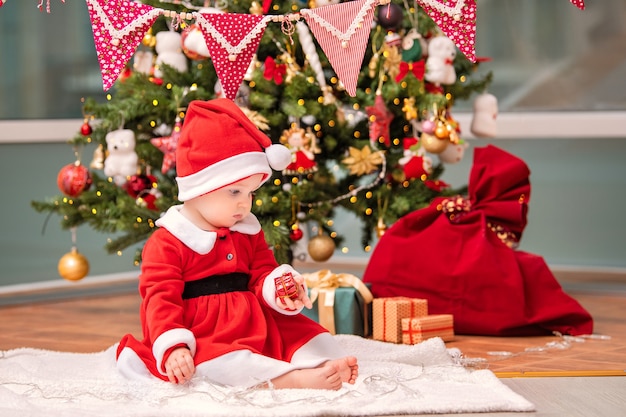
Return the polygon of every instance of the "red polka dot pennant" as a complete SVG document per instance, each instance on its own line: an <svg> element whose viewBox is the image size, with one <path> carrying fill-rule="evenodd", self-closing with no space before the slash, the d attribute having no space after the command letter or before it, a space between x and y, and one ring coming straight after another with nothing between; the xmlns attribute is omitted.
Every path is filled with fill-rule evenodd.
<svg viewBox="0 0 626 417"><path fill-rule="evenodd" d="M230 13L199 13L197 20L205 39L212 61L226 97L234 100L248 68L257 49L268 22L271 18L270 16Z"/></svg>
<svg viewBox="0 0 626 417"><path fill-rule="evenodd" d="M139 3L131 3L126 0L86 0L91 21L94 40L103 80L103 90L108 90L115 82L123 69L134 53L137 47L153 24L156 19L164 10Z"/></svg>
<svg viewBox="0 0 626 417"><path fill-rule="evenodd" d="M463 54L472 62L476 62L475 49L476 17L476 13L477 9L475 0L416 0L416 1L444 33L447 37L451 39Z"/></svg>
<svg viewBox="0 0 626 417"><path fill-rule="evenodd" d="M584 10L585 8L584 0L570 0L572 4L579 8L580 10Z"/></svg>

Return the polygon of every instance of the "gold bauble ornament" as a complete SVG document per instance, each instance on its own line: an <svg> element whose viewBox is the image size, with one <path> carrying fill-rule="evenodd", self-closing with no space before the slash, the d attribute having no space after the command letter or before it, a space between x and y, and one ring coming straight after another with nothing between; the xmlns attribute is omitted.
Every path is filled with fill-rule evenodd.
<svg viewBox="0 0 626 417"><path fill-rule="evenodd" d="M332 238L326 235L320 235L314 237L309 241L308 246L308 252L312 259L317 262L324 262L328 260L333 254L336 247L334 242Z"/></svg>
<svg viewBox="0 0 626 417"><path fill-rule="evenodd" d="M449 131L445 123L440 122L437 125L434 133L437 138L442 139L448 139L449 137Z"/></svg>
<svg viewBox="0 0 626 417"><path fill-rule="evenodd" d="M89 271L89 262L83 255L79 253L77 249L74 246L71 251L60 258L58 265L58 271L61 277L70 281L77 281L85 277Z"/></svg>
<svg viewBox="0 0 626 417"><path fill-rule="evenodd" d="M377 237L380 239L384 234L387 228L387 226L382 218L379 218L377 222L376 229L375 227Z"/></svg>
<svg viewBox="0 0 626 417"><path fill-rule="evenodd" d="M443 152L446 148L449 142L448 140L444 140L440 139L433 135L423 132L420 137L420 142L426 151L431 153L436 154Z"/></svg>
<svg viewBox="0 0 626 417"><path fill-rule="evenodd" d="M142 43L143 45L148 47L153 48L156 46L156 38L153 34L152 28L150 28L145 34L143 40L142 38Z"/></svg>
<svg viewBox="0 0 626 417"><path fill-rule="evenodd" d="M104 166L105 152L102 144L99 144L97 148L95 149L93 154L93 158L90 164L90 168L100 170L104 168Z"/></svg>

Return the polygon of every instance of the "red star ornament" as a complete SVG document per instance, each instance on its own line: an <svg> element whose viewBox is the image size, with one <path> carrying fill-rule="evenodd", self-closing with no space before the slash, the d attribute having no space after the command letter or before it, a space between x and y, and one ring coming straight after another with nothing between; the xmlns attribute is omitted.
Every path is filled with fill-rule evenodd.
<svg viewBox="0 0 626 417"><path fill-rule="evenodd" d="M389 128L390 124L394 117L393 113L389 111L381 94L377 94L375 98L375 102L373 106L366 107L366 112L369 119L369 130L370 142L376 150L379 143L383 143L387 146L391 145Z"/></svg>
<svg viewBox="0 0 626 417"><path fill-rule="evenodd" d="M137 2L132 3L126 0L86 0L91 21L95 45L102 76L104 90L111 88L149 29L163 11Z"/></svg>
<svg viewBox="0 0 626 417"><path fill-rule="evenodd" d="M214 66L226 97L234 100L248 68L257 49L266 27L271 18L270 16L230 13L199 13L197 19L197 23L200 27L205 39Z"/></svg>
<svg viewBox="0 0 626 417"><path fill-rule="evenodd" d="M158 148L158 149L164 153L161 171L163 174L167 173L170 169L175 167L176 159L176 151L178 142L181 132L182 123L178 120L177 120L170 136L154 138L150 140L151 144Z"/></svg>
<svg viewBox="0 0 626 417"><path fill-rule="evenodd" d="M476 62L475 51L476 17L476 13L477 9L475 0L415 0L444 33L447 37L451 39L463 54L472 62Z"/></svg>

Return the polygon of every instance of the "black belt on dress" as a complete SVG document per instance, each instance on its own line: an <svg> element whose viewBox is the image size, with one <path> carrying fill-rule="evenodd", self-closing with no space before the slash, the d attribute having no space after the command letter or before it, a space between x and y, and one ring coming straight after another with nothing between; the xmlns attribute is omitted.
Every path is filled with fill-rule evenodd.
<svg viewBox="0 0 626 417"><path fill-rule="evenodd" d="M192 281L185 282L185 286L182 296L183 299L189 299L207 295L218 294L239 291L248 291L249 274L245 273L239 273L238 272L220 275L215 275Z"/></svg>

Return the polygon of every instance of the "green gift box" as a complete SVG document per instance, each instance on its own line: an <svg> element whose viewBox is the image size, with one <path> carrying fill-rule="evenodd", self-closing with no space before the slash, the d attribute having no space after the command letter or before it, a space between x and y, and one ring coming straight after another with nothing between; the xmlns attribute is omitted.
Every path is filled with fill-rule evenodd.
<svg viewBox="0 0 626 417"><path fill-rule="evenodd" d="M309 296L313 302L313 307L309 309L303 309L302 314L319 323L332 334L351 334L364 337L369 336L371 329L372 302L373 298L368 286L355 276L348 274L333 274L327 271L323 271L313 274L303 274L309 288Z"/></svg>

